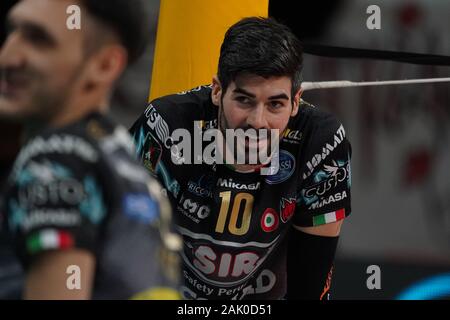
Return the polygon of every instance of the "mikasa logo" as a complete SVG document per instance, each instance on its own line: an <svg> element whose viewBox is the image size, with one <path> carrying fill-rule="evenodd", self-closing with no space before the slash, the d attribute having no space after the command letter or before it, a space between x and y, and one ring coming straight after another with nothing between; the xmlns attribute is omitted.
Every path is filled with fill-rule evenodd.
<svg viewBox="0 0 450 320"><path fill-rule="evenodd" d="M236 189L241 190L258 190L260 187L260 182L256 183L248 184L242 184L233 182L233 179L223 179L219 178L217 184L217 186L223 187Z"/></svg>

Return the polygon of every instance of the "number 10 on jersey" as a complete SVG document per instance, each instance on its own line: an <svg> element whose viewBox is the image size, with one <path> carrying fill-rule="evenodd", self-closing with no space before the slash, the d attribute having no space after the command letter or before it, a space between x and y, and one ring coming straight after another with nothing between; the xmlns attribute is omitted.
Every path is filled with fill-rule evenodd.
<svg viewBox="0 0 450 320"><path fill-rule="evenodd" d="M232 201L231 216L228 223L228 231L232 234L240 236L241 235L245 235L249 230L253 206L254 198L252 194L246 193L238 193L232 200L231 191L227 191L225 192L221 192L219 195L221 199L221 205L218 219L215 231L218 233L223 233L226 225L227 219L230 213L230 204ZM238 219L241 214L242 216L240 226L238 226ZM244 207L242 212L241 207Z"/></svg>

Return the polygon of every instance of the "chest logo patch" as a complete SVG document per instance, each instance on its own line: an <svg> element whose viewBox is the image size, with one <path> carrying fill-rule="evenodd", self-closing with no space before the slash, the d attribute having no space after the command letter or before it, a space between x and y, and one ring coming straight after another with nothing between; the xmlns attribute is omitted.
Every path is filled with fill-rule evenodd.
<svg viewBox="0 0 450 320"><path fill-rule="evenodd" d="M277 173L273 175L268 176L265 181L269 184L276 184L281 183L285 181L292 176L292 175L295 170L295 159L293 155L287 151L285 150L280 150L279 159L279 169Z"/></svg>

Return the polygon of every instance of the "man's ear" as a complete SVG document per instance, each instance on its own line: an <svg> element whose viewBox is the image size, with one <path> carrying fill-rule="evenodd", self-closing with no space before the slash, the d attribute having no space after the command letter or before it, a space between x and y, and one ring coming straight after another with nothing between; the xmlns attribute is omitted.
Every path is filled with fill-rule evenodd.
<svg viewBox="0 0 450 320"><path fill-rule="evenodd" d="M219 106L222 94L222 88L219 80L217 76L218 75L215 75L212 80L212 90L211 95L212 101L214 105Z"/></svg>
<svg viewBox="0 0 450 320"><path fill-rule="evenodd" d="M126 50L122 45L112 44L104 47L94 54L87 73L88 87L99 86L97 85L109 87L119 79L127 64L127 59L128 59Z"/></svg>
<svg viewBox="0 0 450 320"><path fill-rule="evenodd" d="M293 103L293 108L291 113L291 117L293 117L297 115L300 103L301 97L303 93L303 89L301 87L294 96Z"/></svg>

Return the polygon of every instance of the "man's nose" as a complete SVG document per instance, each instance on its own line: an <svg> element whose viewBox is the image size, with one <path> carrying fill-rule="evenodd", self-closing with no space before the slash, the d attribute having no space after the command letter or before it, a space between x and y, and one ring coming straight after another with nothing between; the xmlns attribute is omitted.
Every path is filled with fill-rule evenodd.
<svg viewBox="0 0 450 320"><path fill-rule="evenodd" d="M263 103L261 103L251 110L249 115L247 119L247 124L256 129L268 128L268 124L266 118L266 111Z"/></svg>
<svg viewBox="0 0 450 320"><path fill-rule="evenodd" d="M24 62L24 57L19 34L16 32L12 32L8 36L0 49L0 68L16 68L21 66Z"/></svg>

